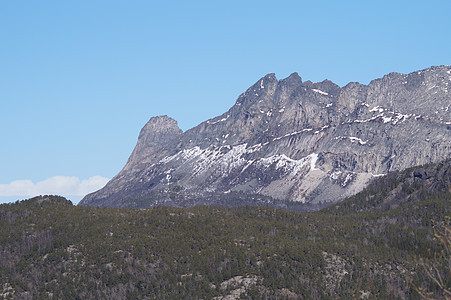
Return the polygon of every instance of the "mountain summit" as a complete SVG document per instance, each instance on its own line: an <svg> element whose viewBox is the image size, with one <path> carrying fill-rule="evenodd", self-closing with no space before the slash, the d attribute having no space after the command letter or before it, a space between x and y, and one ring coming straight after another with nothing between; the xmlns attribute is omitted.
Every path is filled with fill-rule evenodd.
<svg viewBox="0 0 451 300"><path fill-rule="evenodd" d="M184 133L179 129L176 121L166 116L151 118L141 131L137 144L126 165L104 188L85 197L79 204L86 205L121 207L148 207L156 205L190 206L201 204L224 205L261 204L285 207L294 203L324 203L337 202L362 190L375 177L414 166L451 158L451 97L449 91L451 79L451 66L438 66L407 74L391 73L368 84L350 83L342 88L328 80L316 83L304 82L296 72L281 81L272 73L265 76L239 96L234 106L224 114L204 122Z"/></svg>

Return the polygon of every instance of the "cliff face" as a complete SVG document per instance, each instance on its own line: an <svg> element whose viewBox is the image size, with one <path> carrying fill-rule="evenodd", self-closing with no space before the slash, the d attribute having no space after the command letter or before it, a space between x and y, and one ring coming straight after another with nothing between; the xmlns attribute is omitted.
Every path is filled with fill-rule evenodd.
<svg viewBox="0 0 451 300"><path fill-rule="evenodd" d="M122 207L133 206L146 207L159 204L187 206L201 204L232 205L261 203L283 206L288 202L310 203L337 202L362 190L373 177L431 162L437 162L451 157L451 97L449 91L451 76L451 66L438 66L408 74L391 73L366 85L351 83L342 88L327 80L318 83L306 82L296 73L283 80L277 80L274 74L269 74L259 80L238 98L234 106L222 115L206 121L183 133L174 120L166 116L151 118L141 131L136 147L123 170L102 189L85 197L79 204L88 205Z"/></svg>

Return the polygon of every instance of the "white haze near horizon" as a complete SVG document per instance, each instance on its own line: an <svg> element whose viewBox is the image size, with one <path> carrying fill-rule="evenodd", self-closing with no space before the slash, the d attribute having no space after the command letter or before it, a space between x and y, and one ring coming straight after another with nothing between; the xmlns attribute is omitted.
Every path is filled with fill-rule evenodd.
<svg viewBox="0 0 451 300"><path fill-rule="evenodd" d="M54 176L41 181L35 182L27 179L25 180L16 180L6 184L0 184L0 203L12 202L40 195L59 195L67 198L76 204L80 201L83 196L104 187L109 180L108 178L100 176L93 176L87 179L82 180L75 176Z"/></svg>

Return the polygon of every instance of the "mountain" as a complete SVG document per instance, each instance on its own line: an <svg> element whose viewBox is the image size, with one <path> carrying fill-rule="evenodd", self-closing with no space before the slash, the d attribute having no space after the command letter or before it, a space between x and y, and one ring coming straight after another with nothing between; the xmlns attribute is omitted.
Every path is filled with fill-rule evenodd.
<svg viewBox="0 0 451 300"><path fill-rule="evenodd" d="M305 203L319 206L340 201L361 191L373 178L410 167L451 158L451 97L448 89L451 78L451 66L437 66L407 74L391 73L366 85L354 82L341 87L328 80L316 83L302 80L296 72L279 81L273 74L268 74L239 96L234 106L225 113L184 132L178 128L176 121L167 116L152 117L140 132L137 145L123 169L102 189L86 196L79 204L84 205L119 207L148 207L157 205L190 206L202 204L217 205L271 205L281 207L291 207Z"/></svg>
<svg viewBox="0 0 451 300"><path fill-rule="evenodd" d="M376 179L360 193L339 203L317 212L298 212L268 207L225 207L205 206L178 208L161 206L147 209L74 206L64 198L52 196L42 196L12 204L0 204L0 298L9 299L355 299L423 299L418 292L430 299L447 299L451 282L450 271L450 236L443 244L440 239L444 230L450 230L451 160L390 174Z"/></svg>

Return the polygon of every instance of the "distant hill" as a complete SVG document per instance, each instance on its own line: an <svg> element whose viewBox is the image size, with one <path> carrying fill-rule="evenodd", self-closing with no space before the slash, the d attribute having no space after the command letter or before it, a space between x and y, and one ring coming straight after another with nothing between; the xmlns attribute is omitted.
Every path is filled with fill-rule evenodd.
<svg viewBox="0 0 451 300"><path fill-rule="evenodd" d="M141 130L136 146L124 168L102 189L85 197L79 205L118 207L151 207L157 205L184 206L207 205L266 205L304 209L300 204L307 203L312 207L321 207L326 203L335 203L359 192L374 178L399 170L451 158L451 95L449 91L451 79L451 66L437 66L407 74L391 73L366 85L352 82L341 88L329 80L317 83L305 81L296 73L279 81L274 74L268 74L239 96L234 106L222 115L206 121L185 132L178 128L176 121L167 116L153 117Z"/></svg>
<svg viewBox="0 0 451 300"><path fill-rule="evenodd" d="M0 204L0 298L29 299L338 299L419 299L419 292L429 293L430 298L445 299L444 291L424 272L424 267L435 265L447 286L451 285L443 244L437 238L451 217L450 160L391 174L377 179L365 190L351 198L320 211L311 213L290 211L268 207L226 207L200 206L192 208L156 207L149 209L74 206L66 199L54 196L43 196L12 204Z"/></svg>

